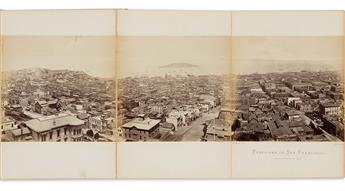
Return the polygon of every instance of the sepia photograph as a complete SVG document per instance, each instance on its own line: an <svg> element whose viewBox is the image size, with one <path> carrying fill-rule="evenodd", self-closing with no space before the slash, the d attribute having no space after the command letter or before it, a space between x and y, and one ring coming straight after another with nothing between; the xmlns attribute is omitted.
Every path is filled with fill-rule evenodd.
<svg viewBox="0 0 345 191"><path fill-rule="evenodd" d="M125 36L118 39L118 66L117 70L118 84L118 124L122 131L120 135L123 141L229 141L231 133L229 96L230 84L229 80L230 74L230 37L195 37L171 36L167 37L149 36L144 37L132 36Z"/></svg>
<svg viewBox="0 0 345 191"><path fill-rule="evenodd" d="M37 142L105 142L114 141L115 120L115 37L107 36L3 36L2 78L2 88L1 92L2 108L1 141L8 142L32 141Z"/></svg>
<svg viewBox="0 0 345 191"><path fill-rule="evenodd" d="M233 70L236 77L235 116L232 127L234 141L314 141L318 142L325 141L344 141L344 109L343 104L344 100L343 75L343 37L304 37L233 37Z"/></svg>

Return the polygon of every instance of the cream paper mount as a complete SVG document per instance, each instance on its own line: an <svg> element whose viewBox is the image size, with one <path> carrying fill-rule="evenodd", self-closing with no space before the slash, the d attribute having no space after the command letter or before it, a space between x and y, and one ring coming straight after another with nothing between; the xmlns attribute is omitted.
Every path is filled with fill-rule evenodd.
<svg viewBox="0 0 345 191"><path fill-rule="evenodd" d="M209 11L90 9L86 10L0 10L1 56L1 131L0 135L1 179L97 179L138 178L297 178L344 177L344 45L344 11Z"/></svg>

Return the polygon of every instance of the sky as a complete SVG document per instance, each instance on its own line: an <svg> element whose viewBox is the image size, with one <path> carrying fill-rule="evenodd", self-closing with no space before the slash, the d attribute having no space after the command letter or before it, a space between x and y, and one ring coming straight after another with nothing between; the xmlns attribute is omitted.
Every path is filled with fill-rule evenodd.
<svg viewBox="0 0 345 191"><path fill-rule="evenodd" d="M3 70L15 70L29 68L65 69L72 70L83 71L93 76L110 78L115 76L115 39L110 36L81 36L77 37L71 36L5 36L3 43Z"/></svg>
<svg viewBox="0 0 345 191"><path fill-rule="evenodd" d="M232 64L234 73L241 74L248 74L256 72L261 73L284 71L313 70L342 70L343 40L341 37L291 37L262 37L234 37L232 40Z"/></svg>
<svg viewBox="0 0 345 191"><path fill-rule="evenodd" d="M138 76L159 76L164 75L167 70L168 69L160 67L162 66L174 63L186 63L195 65L199 67L186 68L187 72L191 71L192 74L200 75L205 74L226 74L230 73L230 39L226 37L213 37L209 36L197 37L180 37L176 36L154 37L145 36L145 37L132 37L122 37L118 38L118 73L119 77ZM184 72L182 68L177 72Z"/></svg>
<svg viewBox="0 0 345 191"><path fill-rule="evenodd" d="M282 71L309 70L340 70L342 66L343 46L342 37L233 37L230 42L229 37L192 37L174 36L156 37L152 36L140 37L130 36L117 38L118 53L115 49L115 37L107 36L7 36L4 38L3 65L4 70L13 70L29 68L65 69L83 71L91 75L99 77L114 77L116 73L120 78L130 76L151 76L164 75L169 69L160 67L173 63L186 63L199 66L185 69L174 69L176 73L207 74L228 74L232 72L239 74L262 73ZM118 66L116 70L116 61Z"/></svg>

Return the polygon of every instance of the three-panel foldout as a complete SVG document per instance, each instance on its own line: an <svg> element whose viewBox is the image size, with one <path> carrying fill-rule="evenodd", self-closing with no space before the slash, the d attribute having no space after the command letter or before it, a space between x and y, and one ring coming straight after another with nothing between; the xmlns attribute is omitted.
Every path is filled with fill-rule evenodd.
<svg viewBox="0 0 345 191"><path fill-rule="evenodd" d="M0 22L1 42L1 167L1 179L105 179L128 178L271 178L344 177L344 45L344 11L211 11L131 10L92 10L1 10Z"/></svg>

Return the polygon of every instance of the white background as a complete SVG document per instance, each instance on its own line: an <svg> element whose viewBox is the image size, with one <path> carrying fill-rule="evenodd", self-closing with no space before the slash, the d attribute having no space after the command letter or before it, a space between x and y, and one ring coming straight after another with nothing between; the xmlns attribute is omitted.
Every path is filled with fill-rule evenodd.
<svg viewBox="0 0 345 191"><path fill-rule="evenodd" d="M0 184L0 191L15 190L35 191L46 190L57 191L74 190L91 191L100 190L104 191L109 190L118 190L125 191L129 190L150 191L162 190L166 191L187 190L196 190L200 191L207 190L215 190L219 191L226 190L255 190L274 191L279 190L284 191L307 190L320 191L345 190L345 183L344 179L302 179L300 180L114 180L62 181L2 181ZM126 8L149 9L176 9L199 10L297 10L323 10L327 9L334 10L345 10L345 0L0 0L0 9L38 9L95 8Z"/></svg>

